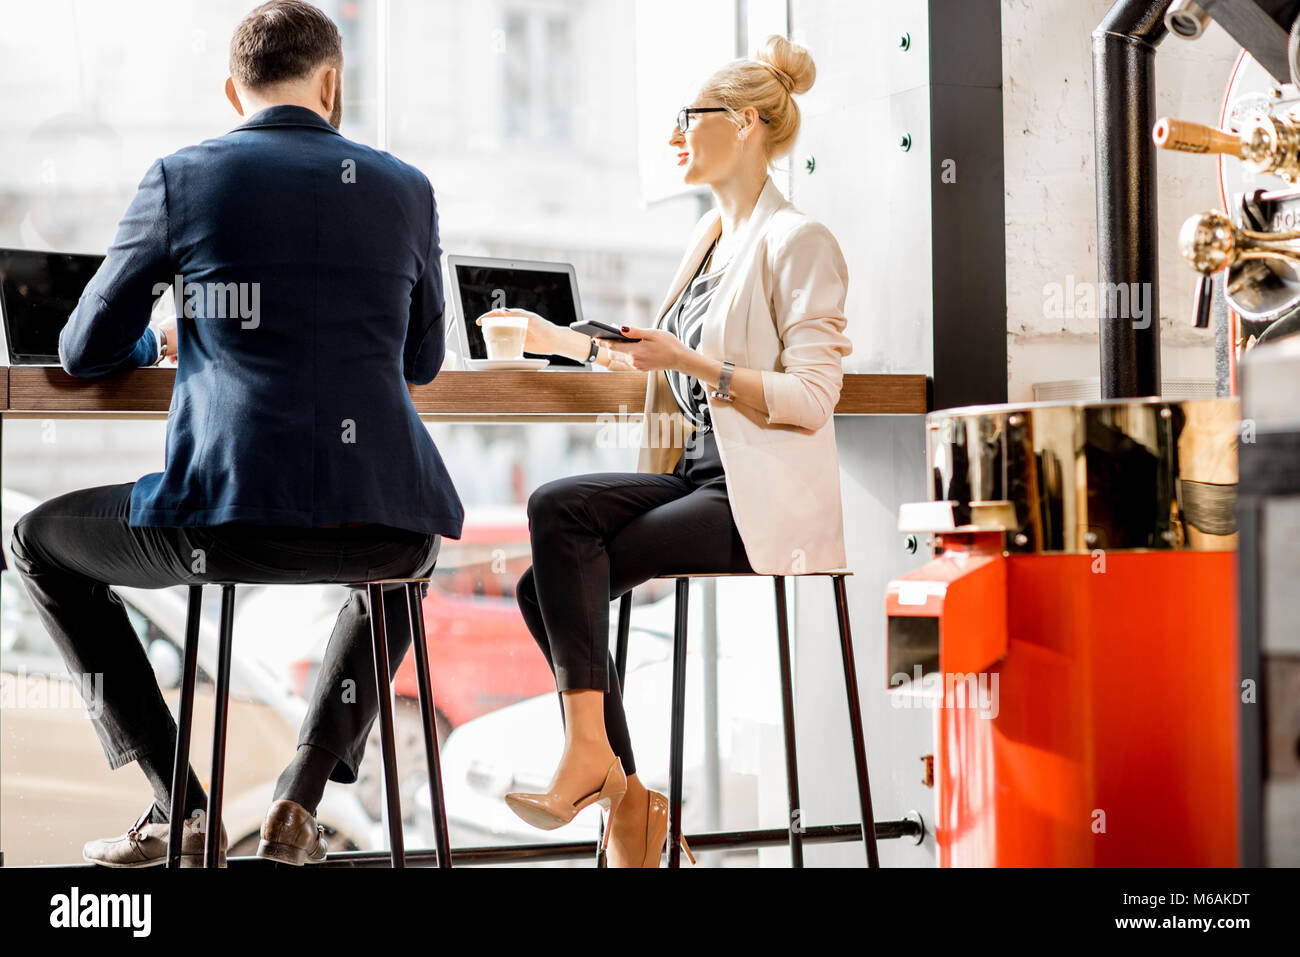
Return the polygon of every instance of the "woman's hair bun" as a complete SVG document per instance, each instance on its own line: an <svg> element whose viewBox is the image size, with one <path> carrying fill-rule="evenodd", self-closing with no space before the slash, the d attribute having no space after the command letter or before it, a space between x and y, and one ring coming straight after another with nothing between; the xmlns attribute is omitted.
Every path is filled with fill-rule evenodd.
<svg viewBox="0 0 1300 957"><path fill-rule="evenodd" d="M790 94L802 94L812 87L816 76L816 68L812 57L806 48L774 33L766 39L762 46L754 55L754 59L764 64L771 69Z"/></svg>

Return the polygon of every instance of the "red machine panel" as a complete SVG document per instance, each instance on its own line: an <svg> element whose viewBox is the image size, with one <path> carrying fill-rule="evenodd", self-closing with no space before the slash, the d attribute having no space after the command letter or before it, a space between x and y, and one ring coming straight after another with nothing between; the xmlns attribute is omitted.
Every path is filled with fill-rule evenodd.
<svg viewBox="0 0 1300 957"><path fill-rule="evenodd" d="M1234 866L1237 862L1237 675L1232 552L1127 552L1055 555L1005 555L995 550L1000 535L946 537L943 555L890 586L887 603L892 638L916 632L894 619L938 618L938 670L933 684L943 687L938 725L936 838L942 866ZM891 674L899 668L897 640L891 648Z"/></svg>

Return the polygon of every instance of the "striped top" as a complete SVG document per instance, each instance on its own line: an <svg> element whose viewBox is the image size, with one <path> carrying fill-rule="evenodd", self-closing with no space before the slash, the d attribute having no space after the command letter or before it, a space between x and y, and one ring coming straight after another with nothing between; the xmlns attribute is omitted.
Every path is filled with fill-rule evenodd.
<svg viewBox="0 0 1300 957"><path fill-rule="evenodd" d="M704 256L695 275L684 287L678 299L666 314L662 327L673 334L691 350L699 350L704 318L725 270L725 265L709 272L717 240ZM711 432L711 419L704 385L697 379L677 370L664 370L673 396L687 420L700 432Z"/></svg>

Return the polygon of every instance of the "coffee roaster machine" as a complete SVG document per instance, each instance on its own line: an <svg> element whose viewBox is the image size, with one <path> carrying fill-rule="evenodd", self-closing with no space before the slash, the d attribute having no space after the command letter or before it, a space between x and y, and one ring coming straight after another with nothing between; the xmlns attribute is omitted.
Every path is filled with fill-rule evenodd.
<svg viewBox="0 0 1300 957"><path fill-rule="evenodd" d="M954 866L1233 865L1239 851L1234 829L1223 825L1237 816L1234 573L1237 403L1232 398L1174 402L1146 398L1079 405L1047 403L960 409L930 414L926 424L931 501L902 507L900 530L933 534L934 561L890 584L887 595L890 694L932 698L937 714L935 833L941 864Z"/></svg>
<svg viewBox="0 0 1300 957"><path fill-rule="evenodd" d="M1300 864L1300 588L1300 346L1300 0L1119 0L1094 33L1099 281L1158 289L1155 167L1158 148L1218 155L1222 208L1192 215L1180 235L1180 248L1197 280L1196 326L1219 320L1220 398L1178 402L1160 397L1159 322L1134 323L1099 296L1102 401L1088 404L1037 403L941 410L926 417L929 500L901 508L899 531L928 538L933 561L888 585L887 693L929 701L936 711L935 834L941 866L1288 865ZM1243 47L1217 126L1154 115L1155 48L1169 35L1195 41L1213 19Z"/></svg>

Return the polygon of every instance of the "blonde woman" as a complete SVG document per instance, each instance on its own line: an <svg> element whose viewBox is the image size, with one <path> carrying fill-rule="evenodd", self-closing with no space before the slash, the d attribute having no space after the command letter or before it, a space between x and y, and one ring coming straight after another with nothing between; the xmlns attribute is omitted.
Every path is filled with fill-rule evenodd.
<svg viewBox="0 0 1300 957"><path fill-rule="evenodd" d="M684 182L710 186L717 204L696 226L654 328L621 327L633 341L593 340L526 311L500 311L528 317L527 352L589 358L609 367L647 371L646 428L636 473L585 474L549 482L532 493L528 505L533 562L515 589L524 618L556 675L565 732L564 752L546 793L510 793L505 800L523 819L543 829L558 828L589 804L601 804L613 813L606 835L609 866L657 867L666 842L668 801L639 782L608 639L610 602L660 573L751 571L780 574L840 569L845 561L838 464L832 417L842 384L842 358L852 351L845 330L846 265L832 233L787 203L767 173L773 160L790 151L801 121L794 97L812 86L816 70L807 50L774 35L754 57L731 61L706 80L679 116L669 142L677 151Z"/></svg>

